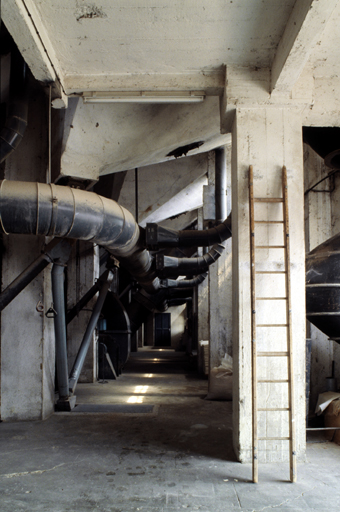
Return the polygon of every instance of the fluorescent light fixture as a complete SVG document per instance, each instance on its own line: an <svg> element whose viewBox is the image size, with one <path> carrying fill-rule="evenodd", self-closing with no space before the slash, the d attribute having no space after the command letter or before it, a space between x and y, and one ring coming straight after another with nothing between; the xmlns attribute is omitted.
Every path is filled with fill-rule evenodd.
<svg viewBox="0 0 340 512"><path fill-rule="evenodd" d="M140 91L128 92L124 91L112 92L95 91L93 92L84 92L82 96L84 103L165 103L181 103L202 102L205 98L205 91L158 91L154 92L150 91Z"/></svg>

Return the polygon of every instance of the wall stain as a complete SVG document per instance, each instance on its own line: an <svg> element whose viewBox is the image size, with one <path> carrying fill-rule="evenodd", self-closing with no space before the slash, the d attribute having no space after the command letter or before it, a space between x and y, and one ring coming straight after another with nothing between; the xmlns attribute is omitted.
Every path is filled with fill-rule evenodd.
<svg viewBox="0 0 340 512"><path fill-rule="evenodd" d="M107 17L107 16L104 11L100 8L92 4L93 5L86 5L78 8L75 13L76 17L76 19L79 23L83 19L105 18Z"/></svg>

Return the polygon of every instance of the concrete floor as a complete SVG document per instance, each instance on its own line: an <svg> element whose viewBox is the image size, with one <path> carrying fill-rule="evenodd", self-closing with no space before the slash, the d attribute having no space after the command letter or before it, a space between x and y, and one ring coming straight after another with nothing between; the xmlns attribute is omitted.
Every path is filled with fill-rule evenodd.
<svg viewBox="0 0 340 512"><path fill-rule="evenodd" d="M0 423L0 512L22 511L75 512L97 511L104 512L126 512L130 511L163 512L182 510L208 512L232 511L259 512L270 510L289 511L334 511L339 509L340 495L340 446L325 441L319 437L308 443L307 462L298 465L298 484L285 481L288 476L288 464L269 464L260 466L260 484L251 483L251 465L236 463L232 448L231 403L206 401L207 381L197 379L190 362L174 351L144 350L132 357L123 375L117 380L105 384L77 385L77 403L90 407L94 404L101 404L102 410L115 408L122 411L127 407L129 412L80 412L80 405L71 413L57 413L44 422Z"/></svg>

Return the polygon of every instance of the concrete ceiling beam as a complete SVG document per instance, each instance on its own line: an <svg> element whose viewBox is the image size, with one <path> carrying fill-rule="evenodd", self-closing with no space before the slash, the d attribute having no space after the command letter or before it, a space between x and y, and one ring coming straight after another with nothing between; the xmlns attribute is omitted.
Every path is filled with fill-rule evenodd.
<svg viewBox="0 0 340 512"><path fill-rule="evenodd" d="M150 92L159 91L204 91L206 95L221 95L224 85L224 70L222 67L211 72L210 70L190 73L176 73L170 74L158 73L104 74L98 74L66 75L64 81L65 90L67 94L78 94L91 91L102 92L129 91L127 92L142 91L146 91Z"/></svg>
<svg viewBox="0 0 340 512"><path fill-rule="evenodd" d="M45 28L36 10L34 3L30 0L8 0L2 3L1 10L1 15L4 22L13 39L35 78L47 86L52 85L52 105L58 108L67 108L67 98L62 86L61 74L53 48Z"/></svg>
<svg viewBox="0 0 340 512"><path fill-rule="evenodd" d="M198 210L194 209L176 216L165 220L161 222L162 227L173 229L177 231L188 229L193 223L197 221L198 214Z"/></svg>
<svg viewBox="0 0 340 512"><path fill-rule="evenodd" d="M147 223L155 222L157 223L174 216L192 210L194 210L203 206L203 186L208 184L207 176L205 175L199 178L182 190L159 208L155 210L149 215L144 218L140 223L141 227L145 227Z"/></svg>
<svg viewBox="0 0 340 512"><path fill-rule="evenodd" d="M297 81L322 34L324 30L326 23L331 16L339 0L297 0L294 6L290 17L278 46L271 68L271 93L289 94Z"/></svg>

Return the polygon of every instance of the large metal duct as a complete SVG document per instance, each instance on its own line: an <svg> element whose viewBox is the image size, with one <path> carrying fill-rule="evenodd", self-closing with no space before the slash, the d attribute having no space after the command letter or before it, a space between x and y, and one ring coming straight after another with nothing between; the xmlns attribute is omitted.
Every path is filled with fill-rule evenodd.
<svg viewBox="0 0 340 512"><path fill-rule="evenodd" d="M209 252L202 256L189 258L178 258L170 256L167 256L161 253L156 255L156 269L160 271L164 275L178 276L182 275L193 274L195 275L204 273L208 270L210 265L216 261L221 255L224 250L224 246L220 244L215 244Z"/></svg>
<svg viewBox="0 0 340 512"><path fill-rule="evenodd" d="M146 229L146 244L151 247L200 247L211 246L223 242L232 236L231 227L231 212L227 219L218 225L209 229L203 230L187 230L177 231L160 226L154 223L148 223Z"/></svg>
<svg viewBox="0 0 340 512"><path fill-rule="evenodd" d="M6 234L30 234L60 237L91 241L104 247L111 253L123 262L125 267L137 281L141 281L152 291L159 289L159 280L150 272L152 264L152 258L149 252L142 247L139 241L140 237L140 230L131 213L112 200L105 198L94 193L57 185L3 180L0 184L0 223L2 231Z"/></svg>
<svg viewBox="0 0 340 512"><path fill-rule="evenodd" d="M186 278L187 279L177 280L167 279L161 280L161 287L164 288L186 288L184 289L192 288L199 285L200 284L204 281L208 274L209 273L205 272L195 277L190 279Z"/></svg>
<svg viewBox="0 0 340 512"><path fill-rule="evenodd" d="M91 241L100 245L120 260L124 266L146 291L154 293L161 288L160 281L152 264L153 258L143 245L144 235L130 212L112 200L105 198L94 193L72 188L50 184L11 181L3 180L0 184L0 227L5 234L32 234ZM165 266L176 270L169 273L173 275L196 275L206 271L210 265L218 258L224 246L214 246L210 252L200 258L172 258L163 255L157 256L157 271ZM222 241L231 236L230 218L215 228L204 231L187 231L177 232L179 245L210 245L213 240Z"/></svg>
<svg viewBox="0 0 340 512"><path fill-rule="evenodd" d="M307 319L323 332L331 339L340 343L340 233L317 247L306 256L306 307Z"/></svg>

